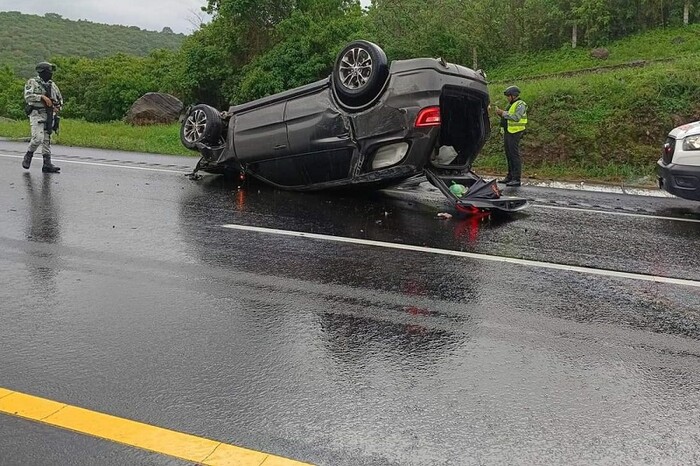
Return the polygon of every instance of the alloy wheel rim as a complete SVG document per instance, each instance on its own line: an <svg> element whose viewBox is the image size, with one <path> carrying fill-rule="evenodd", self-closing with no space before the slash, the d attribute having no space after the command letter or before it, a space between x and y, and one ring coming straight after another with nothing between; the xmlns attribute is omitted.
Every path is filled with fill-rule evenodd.
<svg viewBox="0 0 700 466"><path fill-rule="evenodd" d="M200 141L203 136L206 127L207 119L206 115L203 111L198 109L191 113L186 119L184 127L184 138L187 142L194 143Z"/></svg>
<svg viewBox="0 0 700 466"><path fill-rule="evenodd" d="M339 68L339 74L342 85L347 88L353 90L362 88L368 83L373 71L372 68L373 64L372 59L368 51L361 47L357 47L349 50L342 56Z"/></svg>

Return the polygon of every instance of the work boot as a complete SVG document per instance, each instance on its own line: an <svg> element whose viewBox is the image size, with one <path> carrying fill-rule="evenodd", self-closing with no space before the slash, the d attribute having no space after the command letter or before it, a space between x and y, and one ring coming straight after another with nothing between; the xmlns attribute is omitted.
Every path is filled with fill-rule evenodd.
<svg viewBox="0 0 700 466"><path fill-rule="evenodd" d="M517 187L521 186L521 181L519 180L512 180L506 183L507 188L508 187Z"/></svg>
<svg viewBox="0 0 700 466"><path fill-rule="evenodd" d="M506 184L512 181L512 179L509 175L504 178L497 181L497 182L502 184Z"/></svg>
<svg viewBox="0 0 700 466"><path fill-rule="evenodd" d="M24 156L22 163L22 167L25 169L29 169L30 167L33 155L33 152L27 151L25 155Z"/></svg>
<svg viewBox="0 0 700 466"><path fill-rule="evenodd" d="M42 168L42 172L47 173L56 173L60 172L60 168L56 166L51 163L51 156L49 155L44 155L43 158L44 162Z"/></svg>

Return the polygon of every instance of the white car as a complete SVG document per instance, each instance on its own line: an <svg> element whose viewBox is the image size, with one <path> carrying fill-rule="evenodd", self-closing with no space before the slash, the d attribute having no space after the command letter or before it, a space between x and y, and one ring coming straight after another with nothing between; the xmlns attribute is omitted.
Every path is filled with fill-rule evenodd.
<svg viewBox="0 0 700 466"><path fill-rule="evenodd" d="M663 147L662 156L657 163L659 187L672 194L682 198L700 201L700 120L680 126L671 131Z"/></svg>

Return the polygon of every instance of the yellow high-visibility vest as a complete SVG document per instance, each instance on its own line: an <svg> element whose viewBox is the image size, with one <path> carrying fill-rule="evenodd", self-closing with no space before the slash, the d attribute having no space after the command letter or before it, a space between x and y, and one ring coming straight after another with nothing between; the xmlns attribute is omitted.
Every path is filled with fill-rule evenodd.
<svg viewBox="0 0 700 466"><path fill-rule="evenodd" d="M509 133L517 133L525 130L528 121L527 116L527 105L526 110L518 122L507 119L507 128ZM508 114L514 115L517 107L520 102L525 103L521 100L515 100L511 105L508 110Z"/></svg>

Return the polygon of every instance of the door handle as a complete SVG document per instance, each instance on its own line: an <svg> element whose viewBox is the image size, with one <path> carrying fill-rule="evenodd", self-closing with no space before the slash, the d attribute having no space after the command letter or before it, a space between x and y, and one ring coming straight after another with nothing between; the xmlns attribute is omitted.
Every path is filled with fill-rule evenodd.
<svg viewBox="0 0 700 466"><path fill-rule="evenodd" d="M273 147L274 150L279 150L286 149L287 146L282 144L279 144Z"/></svg>

